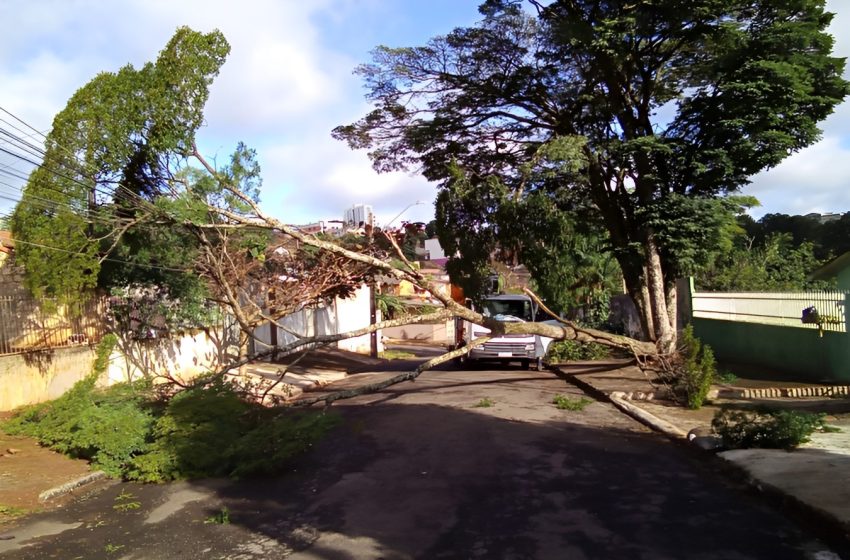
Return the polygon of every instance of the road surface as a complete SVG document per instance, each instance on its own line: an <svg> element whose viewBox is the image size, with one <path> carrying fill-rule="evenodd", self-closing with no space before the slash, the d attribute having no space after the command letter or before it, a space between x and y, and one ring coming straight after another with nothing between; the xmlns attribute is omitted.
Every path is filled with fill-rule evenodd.
<svg viewBox="0 0 850 560"><path fill-rule="evenodd" d="M507 369L447 370L424 373L416 382L397 385L381 393L334 404L345 420L340 428L281 476L267 480L190 482L167 485L108 484L60 510L33 515L18 526L0 531L0 558L169 559L358 559L362 558L483 559L698 559L702 560L785 559L833 560L840 557L803 527L739 484L712 470L712 461L637 424L607 404L594 401L581 411L558 410L551 402L558 393L578 400L583 394L551 373Z"/></svg>

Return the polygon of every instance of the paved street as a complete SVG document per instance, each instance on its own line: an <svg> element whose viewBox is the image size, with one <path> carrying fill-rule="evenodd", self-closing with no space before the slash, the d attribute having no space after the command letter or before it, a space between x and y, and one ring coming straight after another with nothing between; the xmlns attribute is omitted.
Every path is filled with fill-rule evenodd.
<svg viewBox="0 0 850 560"><path fill-rule="evenodd" d="M340 428L283 476L268 480L233 482L212 481L156 486L111 483L58 511L31 516L23 525L0 532L0 555L4 558L166 559L171 558L249 559L258 558L339 559L372 558L489 558L780 559L832 560L840 557L812 536L812 528L802 526L728 478L710 470L715 463L648 430L606 404L594 402L580 412L558 410L551 402L556 393L581 398L580 391L551 374L508 369L465 371L448 370L425 373L415 382L395 386L384 392L334 404L345 420ZM475 407L487 398L493 406ZM208 522L226 516L227 524Z"/></svg>

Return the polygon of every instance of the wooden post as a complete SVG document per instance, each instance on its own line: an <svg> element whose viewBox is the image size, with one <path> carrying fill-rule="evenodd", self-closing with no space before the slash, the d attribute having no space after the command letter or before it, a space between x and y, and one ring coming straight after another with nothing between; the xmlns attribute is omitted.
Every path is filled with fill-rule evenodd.
<svg viewBox="0 0 850 560"><path fill-rule="evenodd" d="M377 322L376 295L375 284L373 280L369 285L370 309L370 325L375 325ZM370 355L373 359L378 357L378 346L377 331L370 332Z"/></svg>

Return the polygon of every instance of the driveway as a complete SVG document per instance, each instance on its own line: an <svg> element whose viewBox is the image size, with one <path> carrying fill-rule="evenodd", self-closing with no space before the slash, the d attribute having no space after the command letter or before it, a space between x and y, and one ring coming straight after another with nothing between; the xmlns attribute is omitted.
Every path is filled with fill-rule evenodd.
<svg viewBox="0 0 850 560"><path fill-rule="evenodd" d="M332 407L343 415L343 425L280 478L248 481L204 481L157 486L112 483L58 511L36 515L0 534L1 558L167 559L172 558L248 559L261 558L336 559L375 558L486 558L785 559L831 560L840 557L811 535L811 530L762 503L758 497L711 470L713 463L643 427L604 403L593 402L580 412L561 411L550 403L557 393L581 399L582 393L552 374L507 369L427 372L414 382L397 385L381 393L340 402Z"/></svg>

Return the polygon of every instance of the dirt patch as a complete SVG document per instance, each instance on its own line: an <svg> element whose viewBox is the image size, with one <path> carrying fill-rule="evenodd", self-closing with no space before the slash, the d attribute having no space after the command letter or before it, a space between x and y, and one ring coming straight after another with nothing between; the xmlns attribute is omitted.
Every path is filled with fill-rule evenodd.
<svg viewBox="0 0 850 560"><path fill-rule="evenodd" d="M30 438L11 436L0 431L0 505L18 511L30 511L44 508L45 504L39 503L38 496L41 492L79 478L91 472L88 463L80 460L74 460L40 446L36 441ZM0 523L7 521L9 516L0 515Z"/></svg>

